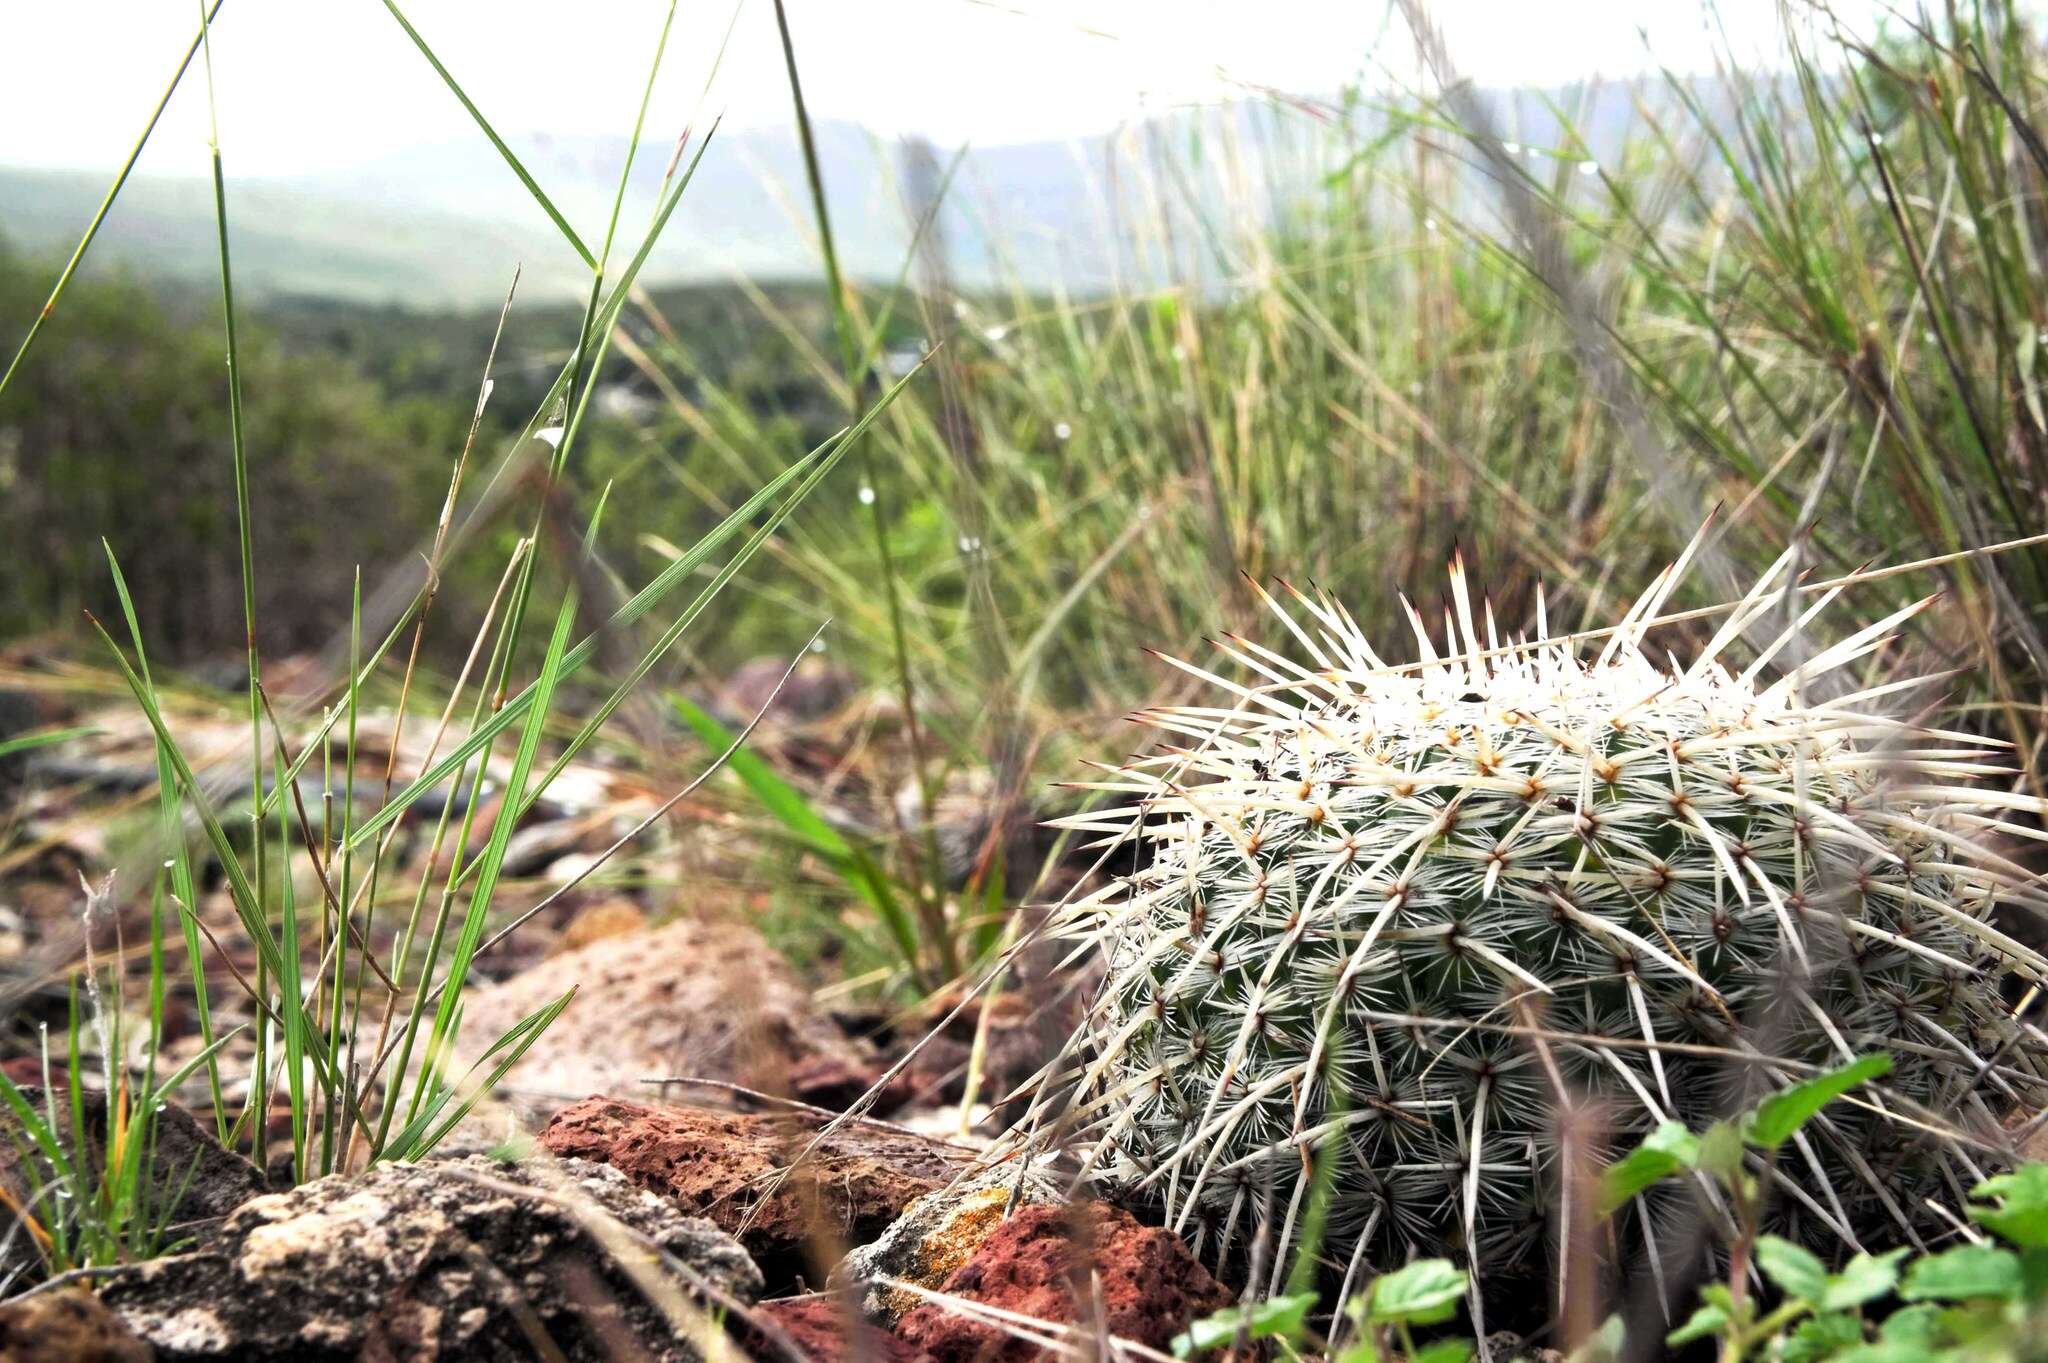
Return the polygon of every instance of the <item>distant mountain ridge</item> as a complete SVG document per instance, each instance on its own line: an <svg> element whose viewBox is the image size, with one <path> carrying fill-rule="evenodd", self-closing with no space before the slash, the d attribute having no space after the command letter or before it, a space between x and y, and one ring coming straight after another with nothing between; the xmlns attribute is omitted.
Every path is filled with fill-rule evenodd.
<svg viewBox="0 0 2048 1363"><path fill-rule="evenodd" d="M1164 278L1165 262L1159 237L1143 219L1163 202L1181 215L1266 216L1313 193L1343 147L1310 119L1279 106L1250 103L1176 114L1086 140L971 148L961 156L938 226L951 275L963 285L1017 284L1087 293ZM589 277L550 221L487 142L477 141L413 148L350 170L228 182L237 286L251 294L284 293L425 306L473 305L500 298L517 262L529 293L576 291ZM798 146L791 128L718 132L642 277L650 285L742 275L757 279L811 277L819 271ZM913 215L899 193L904 148L851 123L825 121L815 126L842 266L854 278L893 280L905 262ZM211 187L205 180L137 177L126 187L95 248L94 267L126 269L169 285L209 282L218 269ZM624 137L514 138L520 159L594 251L600 243L628 146ZM105 191L105 178L83 172L0 169L0 237L15 250L54 257L68 251ZM650 139L637 156L613 254L622 262L642 238L674 145ZM1540 145L1560 137L1559 92L1515 91L1489 95L1504 132ZM1626 135L1630 93L1619 85L1596 90L1575 116L1598 155L1614 151ZM934 150L940 168L953 152Z"/></svg>

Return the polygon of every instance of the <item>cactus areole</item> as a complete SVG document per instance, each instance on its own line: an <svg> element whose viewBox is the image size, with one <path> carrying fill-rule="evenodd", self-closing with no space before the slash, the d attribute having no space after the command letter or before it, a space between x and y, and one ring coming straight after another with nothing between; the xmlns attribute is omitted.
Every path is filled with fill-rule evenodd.
<svg viewBox="0 0 2048 1363"><path fill-rule="evenodd" d="M1353 1273L1434 1252L1464 1255L1482 1275L1541 1263L1557 1232L1572 1113L1604 1158L1666 1119L1702 1126L1744 1100L1861 1052L1887 1050L1896 1062L1890 1081L1820 1115L1763 1175L1778 1223L1813 1241L1851 1244L1881 1226L1925 1221L1927 1198L1951 1204L1993 1164L2001 1123L2041 1105L2046 1041L2001 999L2001 980L2042 977L2043 960L1998 927L2001 906L2037 907L2041 896L2005 845L2003 814L2038 806L2002 790L1995 742L1919 722L1925 679L1897 680L1878 653L1920 602L1823 647L1812 617L1835 593L1788 584L1789 555L1737 605L1691 661L1651 653L1645 639L1684 565L1674 565L1614 629L1553 638L1538 597L1533 635L1506 638L1455 562L1440 635L1409 608L1421 661L1389 664L1335 600L1293 592L1274 648L1233 637L1218 643L1234 678L1177 663L1215 688L1209 703L1143 713L1167 741L1092 785L1110 797L1068 825L1148 846L1142 869L1059 911L1056 929L1105 957L1107 982L1040 1099L1034 1127L1077 1135L1092 1175L1155 1203L1208 1254L1229 1260L1266 1230L1276 1282L1303 1234L1317 1173L1331 1180L1319 1255ZM1650 1250L1689 1191L1668 1183L1622 1213Z"/></svg>

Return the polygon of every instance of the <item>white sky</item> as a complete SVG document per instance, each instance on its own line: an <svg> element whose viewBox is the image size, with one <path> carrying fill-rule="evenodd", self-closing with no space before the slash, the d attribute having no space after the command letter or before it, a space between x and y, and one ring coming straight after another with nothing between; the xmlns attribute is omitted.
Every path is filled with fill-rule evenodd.
<svg viewBox="0 0 2048 1363"><path fill-rule="evenodd" d="M1227 98L1251 86L1330 94L1356 73L1411 60L1408 33L1380 0L788 0L802 76L815 115L857 120L886 135L921 130L944 142L1000 143L1084 134L1163 105ZM408 146L476 139L474 127L378 0L228 0L213 34L223 151L231 175L298 174L351 166ZM0 0L0 164L113 169L124 155L197 26L196 0ZM627 132L667 3L646 0L408 0L403 9L502 134ZM1698 0L1435 0L1432 9L1462 72L1488 84L1550 84L1592 75L1627 76L1663 63L1684 71L1709 71L1714 57ZM703 108L743 127L788 123L788 97L771 0L719 0L686 0L679 11L650 118L649 136L665 142L693 117L728 25L733 35ZM195 64L142 163L146 173L205 172L205 73ZM1719 0L1720 23L1738 52L1776 50L1777 0ZM1837 9L1866 17L1881 0L1848 0Z"/></svg>

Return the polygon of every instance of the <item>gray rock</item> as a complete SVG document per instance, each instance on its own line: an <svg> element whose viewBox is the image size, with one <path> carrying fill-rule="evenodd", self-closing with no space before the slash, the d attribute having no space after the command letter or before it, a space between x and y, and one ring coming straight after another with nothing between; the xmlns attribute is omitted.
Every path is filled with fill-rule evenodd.
<svg viewBox="0 0 2048 1363"><path fill-rule="evenodd" d="M230 1216L208 1249L137 1265L101 1282L100 1298L169 1363L187 1360L416 1360L420 1363L473 1363L515 1357L562 1357L577 1363L624 1358L693 1363L702 1358L688 1336L716 1328L703 1308L718 1297L750 1303L760 1290L760 1274L739 1244L705 1220L685 1216L607 1167L574 1160L507 1165L475 1155L462 1160L380 1165L356 1177L335 1176L249 1201Z"/></svg>
<svg viewBox="0 0 2048 1363"><path fill-rule="evenodd" d="M916 1295L880 1282L889 1279L937 1290L1003 1221L1011 1192L1018 1182L1019 1170L1013 1162L992 1166L918 1198L876 1239L849 1252L833 1275L834 1286L859 1290L861 1312L878 1324L891 1325L922 1301ZM1049 1173L1026 1167L1018 1206L1063 1203L1060 1185Z"/></svg>

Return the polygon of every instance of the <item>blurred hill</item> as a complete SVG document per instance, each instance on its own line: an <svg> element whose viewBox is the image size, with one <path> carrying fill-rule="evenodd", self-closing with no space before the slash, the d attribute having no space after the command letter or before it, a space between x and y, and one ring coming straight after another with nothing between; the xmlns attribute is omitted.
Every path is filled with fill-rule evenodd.
<svg viewBox="0 0 2048 1363"><path fill-rule="evenodd" d="M1379 112L1299 100L1180 111L1083 140L966 148L953 171L940 228L953 278L964 286L1099 293L1183 277L1214 259L1213 228L1262 224L1315 197L1323 179L1349 152L1386 134L1394 121ZM486 143L419 146L357 167L278 178L229 178L238 288L252 296L282 293L431 308L487 304L501 297L514 263L523 265L529 295L571 294L588 278L537 204ZM647 282L811 278L818 270L800 154L791 128L719 131L643 275ZM821 121L815 128L843 268L855 278L887 282L901 271L914 217L901 192L908 146L848 122ZM210 284L218 277L211 188L207 181L136 178L126 188L95 249L95 268L124 267L157 285ZM1617 152L1642 87L1614 85L1560 91L1506 90L1488 96L1503 134L1566 157ZM67 253L107 187L105 173L0 169L0 235L30 259ZM611 206L628 145L623 137L512 137L520 159L594 249ZM651 139L640 148L621 221L621 241L635 244L652 213L675 146ZM912 156L942 175L954 151L925 146Z"/></svg>

